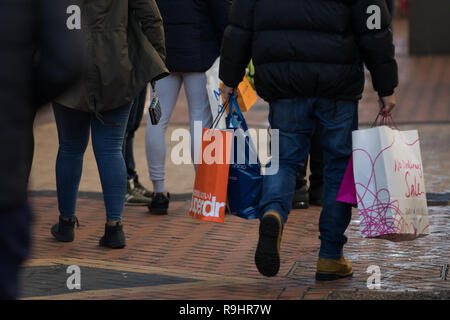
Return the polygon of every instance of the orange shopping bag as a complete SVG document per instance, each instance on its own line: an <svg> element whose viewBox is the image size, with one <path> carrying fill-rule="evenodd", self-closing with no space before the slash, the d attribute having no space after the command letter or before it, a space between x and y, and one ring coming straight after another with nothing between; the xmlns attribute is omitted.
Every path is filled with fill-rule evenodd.
<svg viewBox="0 0 450 320"><path fill-rule="evenodd" d="M228 182L229 167L232 143L233 133L222 130L204 128L203 131L199 163L197 167L194 187L189 215L202 220L224 223L225 210Z"/></svg>
<svg viewBox="0 0 450 320"><path fill-rule="evenodd" d="M241 112L245 112L250 110L252 106L256 103L258 97L255 91L248 80L244 75L243 81L240 82L238 86L238 94L237 101L239 105ZM221 90L223 86L223 81L221 84ZM223 100L223 96L222 94L222 98Z"/></svg>

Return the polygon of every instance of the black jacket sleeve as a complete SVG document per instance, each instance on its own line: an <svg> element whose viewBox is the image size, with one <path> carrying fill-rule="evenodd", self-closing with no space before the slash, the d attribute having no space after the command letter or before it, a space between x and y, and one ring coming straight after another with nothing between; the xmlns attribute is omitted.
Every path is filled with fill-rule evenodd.
<svg viewBox="0 0 450 320"><path fill-rule="evenodd" d="M129 0L129 6L135 13L137 18L141 24L142 29L144 33L149 41L157 51L164 62L166 58L165 36L164 32L163 21L158 7L155 0Z"/></svg>
<svg viewBox="0 0 450 320"><path fill-rule="evenodd" d="M224 33L221 51L221 56L219 72L219 77L228 87L237 87L242 80L245 74L245 69L249 62L252 56L251 48L253 35L253 19L255 0L234 0L231 7L230 18L230 23L226 28Z"/></svg>
<svg viewBox="0 0 450 320"><path fill-rule="evenodd" d="M35 4L36 16L35 24L36 42L36 50L34 58L34 80L35 104L39 106L48 102L55 98L72 85L81 75L83 69L82 67L84 59L83 54L81 30L69 30L67 26L67 20L69 16L67 13L67 8L76 2L72 0L37 0Z"/></svg>
<svg viewBox="0 0 450 320"><path fill-rule="evenodd" d="M353 30L356 35L358 45L362 54L365 63L371 74L373 86L380 96L385 96L390 95L394 92L394 88L398 85L398 68L395 59L395 49L393 43L393 37L390 25L392 20L387 7L385 0L356 0L352 7L352 24ZM381 19L380 29L368 29L367 22L372 13L367 13L367 8L372 5L380 7Z"/></svg>

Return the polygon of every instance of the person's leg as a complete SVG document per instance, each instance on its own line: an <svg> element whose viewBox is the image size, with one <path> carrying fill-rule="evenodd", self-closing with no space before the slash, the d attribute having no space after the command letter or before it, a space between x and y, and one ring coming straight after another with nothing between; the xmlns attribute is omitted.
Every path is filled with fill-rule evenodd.
<svg viewBox="0 0 450 320"><path fill-rule="evenodd" d="M322 205L323 183L324 157L323 149L321 144L320 131L316 128L311 138L310 159L310 171L311 173L309 179L309 195L310 203L316 205Z"/></svg>
<svg viewBox="0 0 450 320"><path fill-rule="evenodd" d="M16 299L20 296L19 287L19 268L21 264L28 256L31 243L31 212L29 206L25 205L25 207L13 209L0 209L0 300L9 300Z"/></svg>
<svg viewBox="0 0 450 320"><path fill-rule="evenodd" d="M34 134L33 130L30 130L29 135L29 145L30 145L28 157L27 162L26 173L27 171L27 179L29 180L30 175L32 167L34 155L35 147L35 143ZM31 111L30 124L30 125L32 129L34 123L37 112L37 107L33 107Z"/></svg>
<svg viewBox="0 0 450 320"><path fill-rule="evenodd" d="M58 203L60 215L65 218L71 218L75 217L76 203L79 185L82 173L83 161L84 154L88 144L90 128L90 114L76 110L54 103L53 108L55 118L58 132L59 146L55 169L56 173L56 180Z"/></svg>
<svg viewBox="0 0 450 320"><path fill-rule="evenodd" d="M306 170L308 163L308 158L307 158L304 165L299 165L297 170L296 177L295 189L292 202L292 209L307 209L309 206L309 195L307 186L306 175Z"/></svg>
<svg viewBox="0 0 450 320"><path fill-rule="evenodd" d="M206 85L206 77L205 73L183 73L183 81L188 102L190 126L191 144L191 157L194 163L195 163L194 159L197 159L200 151L201 143L201 133L196 135L194 129L195 122L200 122L202 128L206 127L209 128L213 122L213 118L210 106Z"/></svg>
<svg viewBox="0 0 450 320"><path fill-rule="evenodd" d="M94 152L100 176L106 210L106 216L108 221L121 221L126 191L126 167L122 152L123 141L131 107L132 105L128 104L119 108L103 113L104 117L115 123L114 125L104 124L93 115L91 120L92 142Z"/></svg>
<svg viewBox="0 0 450 320"><path fill-rule="evenodd" d="M279 169L277 174L264 176L262 194L260 205L261 213L273 210L279 213L284 223L287 219L291 208L291 200L294 190L298 165L305 166L310 146L310 139L313 129L313 114L312 109L313 99L299 98L295 99L284 99L273 102L270 107L269 118L271 129L279 130Z"/></svg>
<svg viewBox="0 0 450 320"><path fill-rule="evenodd" d="M145 106L147 90L147 85L133 100L128 121L124 140L123 151L125 161L127 169L127 188L125 205L131 205L136 206L149 205L150 203L151 192L146 189L139 183L135 165L134 152L134 141L135 133L139 128L142 118Z"/></svg>
<svg viewBox="0 0 450 320"><path fill-rule="evenodd" d="M310 136L313 130L313 115L312 106L315 99L298 98L279 100L271 103L269 115L269 121L272 129L279 130L279 169L277 174L264 176L261 200L259 205L262 218L260 224L258 245L255 254L255 262L260 273L266 276L273 276L278 273L280 262L279 254L282 226L287 220L291 207L298 165L305 165L310 145Z"/></svg>
<svg viewBox="0 0 450 320"><path fill-rule="evenodd" d="M134 154L133 152L134 134L140 126L144 114L144 110L146 106L148 87L147 85L140 93L138 97L138 104L137 111L135 119L135 126L133 132L133 136L131 148L131 156L130 161L132 161L131 165L127 165L127 169L129 173L129 178L132 177L133 181L134 190L140 194L147 198L151 198L153 195L153 193L141 184L140 180L135 168Z"/></svg>
<svg viewBox="0 0 450 320"><path fill-rule="evenodd" d="M166 133L170 119L176 104L181 86L182 82L181 75L173 72L172 74L156 82L155 90L160 102L162 114L159 123L156 125L152 125L150 119L147 120L146 135L146 151L149 171L155 193L163 193L167 191L165 184L165 172L166 150Z"/></svg>
<svg viewBox="0 0 450 320"><path fill-rule="evenodd" d="M344 233L347 228L351 218L351 205L336 201L336 197L350 157L352 152L352 141L351 136L355 121L357 101L336 101L325 99L319 99L315 109L315 114L318 119L319 128L321 135L321 140L325 158L323 203L323 206L319 221L319 225L321 244L319 255L320 258L333 259L340 259L343 255L343 247L347 240Z"/></svg>
<svg viewBox="0 0 450 320"><path fill-rule="evenodd" d="M144 111L146 100L147 90L146 86L133 101L127 125L123 148L124 158L126 163L127 169L127 176L128 180L132 179L133 180L137 178L134 156L134 141L135 133L140 126L142 119Z"/></svg>
<svg viewBox="0 0 450 320"><path fill-rule="evenodd" d="M93 115L91 120L92 142L94 152L101 181L106 211L106 218L105 231L99 242L100 246L103 246L115 249L123 248L126 244L125 235L123 231L122 216L125 199L127 178L126 166L122 151L124 137L131 107L130 103L116 109L109 111L103 113L104 117L114 124L105 124Z"/></svg>

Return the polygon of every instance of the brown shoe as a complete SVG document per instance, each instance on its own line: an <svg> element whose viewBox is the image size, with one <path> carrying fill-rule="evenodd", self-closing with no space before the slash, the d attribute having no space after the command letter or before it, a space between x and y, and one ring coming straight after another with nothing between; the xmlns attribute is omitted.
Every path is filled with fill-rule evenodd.
<svg viewBox="0 0 450 320"><path fill-rule="evenodd" d="M319 258L317 263L316 280L327 281L332 280L336 280L342 278L349 277L353 275L352 268L352 264L347 260L343 257L337 259L333 259Z"/></svg>
<svg viewBox="0 0 450 320"><path fill-rule="evenodd" d="M280 248L283 226L282 220L279 214L274 211L267 211L264 215L260 223L259 234L259 239L255 255L255 263L259 272L266 277L273 277L278 273L280 266Z"/></svg>

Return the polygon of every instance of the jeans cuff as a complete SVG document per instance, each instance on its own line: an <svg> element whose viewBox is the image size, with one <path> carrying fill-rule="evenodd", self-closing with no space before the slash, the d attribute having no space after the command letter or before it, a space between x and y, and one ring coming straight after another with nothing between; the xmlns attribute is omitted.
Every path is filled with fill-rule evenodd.
<svg viewBox="0 0 450 320"><path fill-rule="evenodd" d="M281 206L277 203L271 203L267 205L260 209L260 219L262 219L264 214L269 211L273 211L279 214L282 220L282 221L284 225L287 219L287 214L283 214L283 210Z"/></svg>
<svg viewBox="0 0 450 320"><path fill-rule="evenodd" d="M344 244L340 243L332 242L325 241L323 240L322 239L319 253L319 257L323 258L332 259L338 259L342 257L343 255L343 248Z"/></svg>
<svg viewBox="0 0 450 320"><path fill-rule="evenodd" d="M127 179L130 180L135 180L137 177L137 173L135 172L131 172L133 173L128 172L127 175Z"/></svg>

